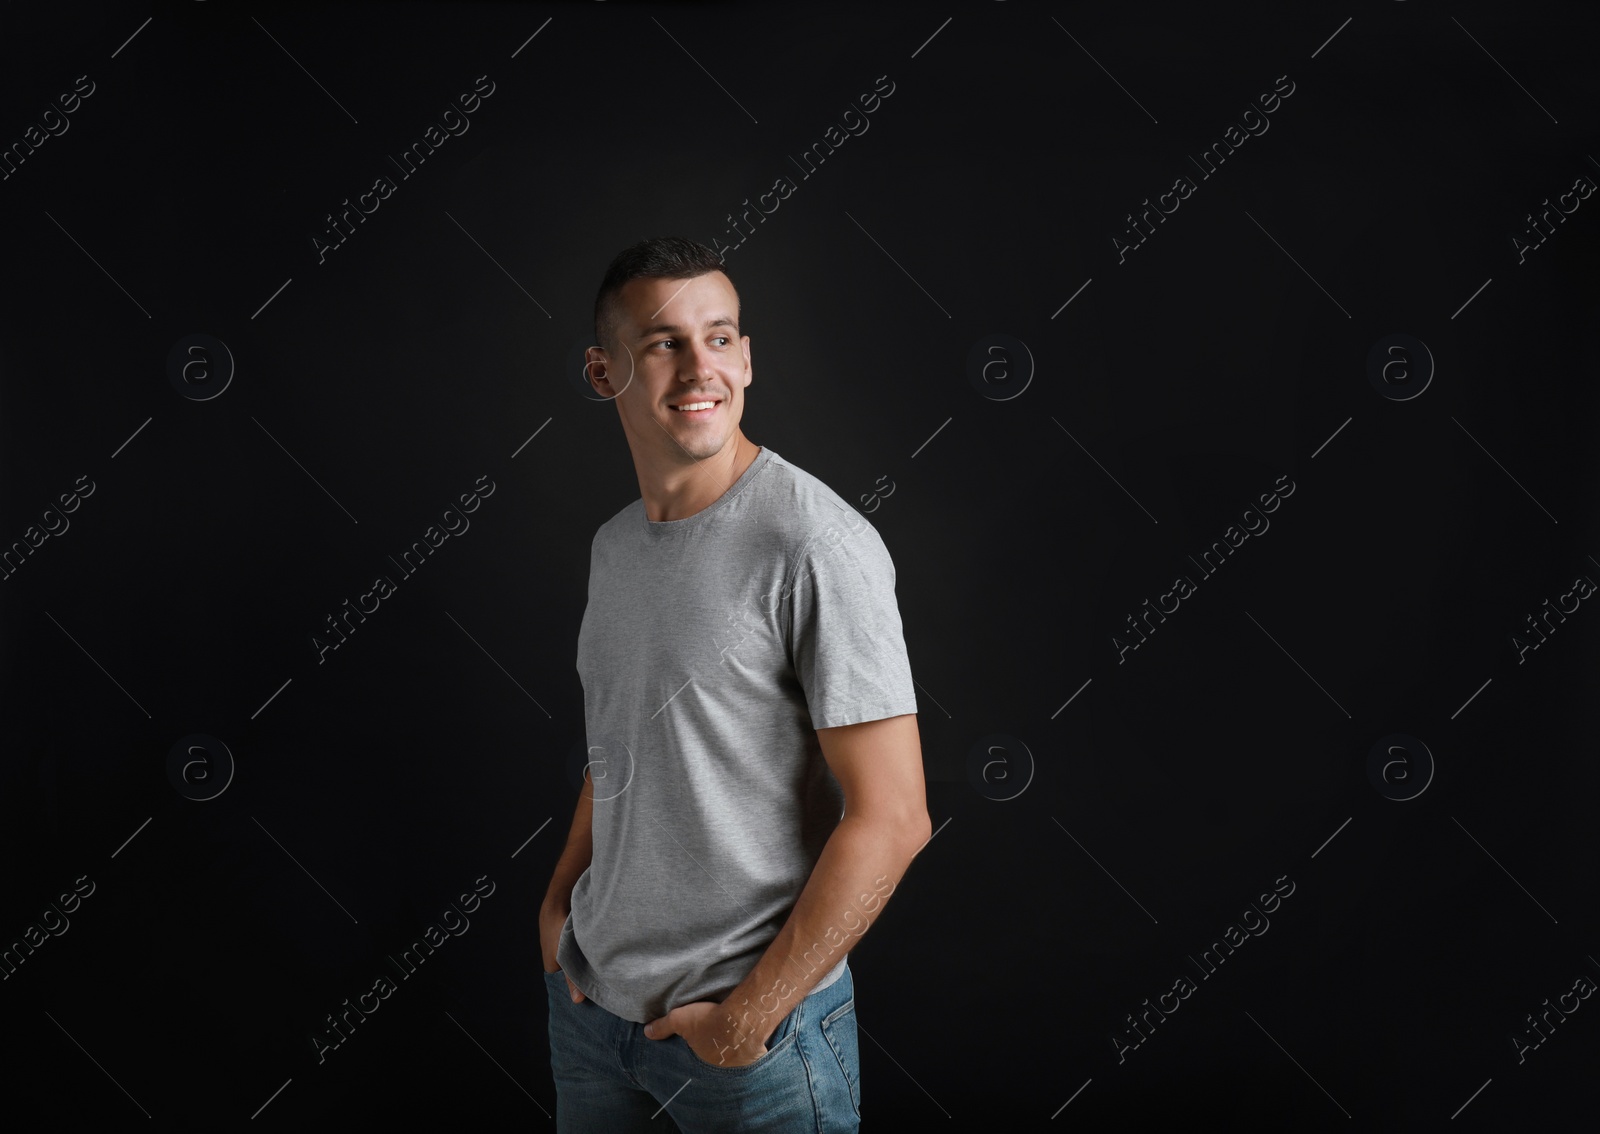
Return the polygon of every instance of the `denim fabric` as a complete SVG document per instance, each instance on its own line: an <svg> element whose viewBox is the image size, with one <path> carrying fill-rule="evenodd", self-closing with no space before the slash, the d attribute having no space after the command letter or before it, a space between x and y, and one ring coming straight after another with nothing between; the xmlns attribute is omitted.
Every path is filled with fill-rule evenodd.
<svg viewBox="0 0 1600 1134"><path fill-rule="evenodd" d="M680 1034L659 1040L645 1037L642 1024L620 1018L589 999L572 1002L563 970L546 974L552 1071L557 1091L557 1134L622 1134L673 1131L683 1134L832 1134L859 1130L860 1081L853 978L847 964L841 976L828 987L803 998L766 1040L767 1052L752 1064L729 1068L701 1061Z"/></svg>

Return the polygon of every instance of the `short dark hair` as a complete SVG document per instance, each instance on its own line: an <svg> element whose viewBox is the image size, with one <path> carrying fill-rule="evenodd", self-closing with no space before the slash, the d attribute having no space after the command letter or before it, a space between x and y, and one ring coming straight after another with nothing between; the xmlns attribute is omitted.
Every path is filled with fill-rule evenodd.
<svg viewBox="0 0 1600 1134"><path fill-rule="evenodd" d="M717 271L728 272L721 257L710 248L695 241L679 237L660 237L643 240L618 253L606 271L596 297L594 311L594 328L597 344L609 350L614 339L618 310L617 298L626 282L638 278L686 279Z"/></svg>

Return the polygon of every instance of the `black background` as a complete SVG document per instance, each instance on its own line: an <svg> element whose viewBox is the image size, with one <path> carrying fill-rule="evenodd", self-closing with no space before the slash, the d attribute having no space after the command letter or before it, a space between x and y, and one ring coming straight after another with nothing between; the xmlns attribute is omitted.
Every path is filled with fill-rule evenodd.
<svg viewBox="0 0 1600 1134"><path fill-rule="evenodd" d="M0 988L7 1038L5 1110L25 1126L343 1122L481 1129L554 1127L536 915L576 799L564 763L584 737L575 652L593 530L639 492L615 411L582 395L570 366L610 256L647 235L730 241L727 216L787 174L798 187L727 259L755 360L743 430L861 506L894 554L936 833L855 952L865 1127L1137 1129L1215 1121L1259 1129L1590 1129L1600 1010L1591 999L1520 1060L1511 1036L1580 977L1600 983L1595 824L1596 619L1587 601L1520 658L1513 634L1600 564L1594 531L1597 198L1585 201L1521 262L1511 240L1580 176L1598 180L1596 19L1585 4L1334 5L557 5L9 4L1 12L0 143L10 147L83 74L95 91L0 187L6 287L0 318L0 541L9 548L83 475L95 491L0 584L5 760L0 938L12 943L80 875L96 889ZM457 937L320 1065L306 1037L480 876L496 887ZM496 485L461 533L321 662L311 638L484 475ZM483 74L495 93L323 263L311 239ZM224 742L237 766L223 795L185 799L168 776L168 750L193 733ZM169 379L168 353L193 333L226 342L237 370L220 396L184 398ZM1389 399L1367 377L1368 351L1397 332L1425 342L1436 370L1422 394ZM1435 767L1421 795L1388 799L1367 774L1372 745L1397 732L1424 742ZM1200 981L1195 957L1278 878L1295 890L1214 977ZM973 345L999 333L1028 345L1032 381L985 397L967 370ZM804 180L793 161L883 75L895 84L869 125ZM1209 180L1190 161L1283 75L1295 91ZM1284 475L1296 488L1210 580L1188 565ZM1200 987L1121 1062L1111 1036L1184 972ZM1198 189L1123 263L1111 239L1182 174ZM1199 588L1118 663L1128 618L1183 573ZM1020 796L968 777L975 744L1002 733Z"/></svg>

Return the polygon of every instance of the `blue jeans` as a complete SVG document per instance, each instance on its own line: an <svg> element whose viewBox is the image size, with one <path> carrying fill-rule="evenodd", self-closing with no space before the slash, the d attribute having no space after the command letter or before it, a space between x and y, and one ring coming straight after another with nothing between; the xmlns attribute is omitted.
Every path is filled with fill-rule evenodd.
<svg viewBox="0 0 1600 1134"><path fill-rule="evenodd" d="M859 1127L859 1068L853 980L848 964L833 984L800 1000L764 1043L769 1051L748 1066L721 1067L700 1060L680 1034L659 1040L644 1037L643 1025L615 1016L591 1000L572 1002L563 970L545 974L552 1070L557 1090L557 1134L585 1134L767 1132L782 1134L856 1132Z"/></svg>

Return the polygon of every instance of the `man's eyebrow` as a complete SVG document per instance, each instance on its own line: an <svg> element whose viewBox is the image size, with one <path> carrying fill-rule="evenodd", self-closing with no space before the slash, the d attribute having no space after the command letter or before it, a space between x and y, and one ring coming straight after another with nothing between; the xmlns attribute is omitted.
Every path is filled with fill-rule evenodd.
<svg viewBox="0 0 1600 1134"><path fill-rule="evenodd" d="M638 338L645 338L658 333L668 333L681 334L685 333L684 329L675 324L656 324L644 329L639 333ZM730 327L737 330L737 323L731 318L725 315L720 315L709 319L704 325L706 329L722 326Z"/></svg>

